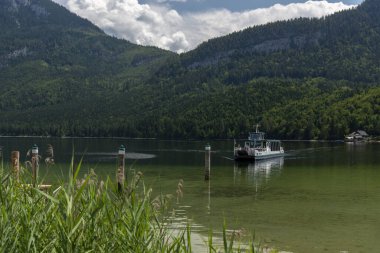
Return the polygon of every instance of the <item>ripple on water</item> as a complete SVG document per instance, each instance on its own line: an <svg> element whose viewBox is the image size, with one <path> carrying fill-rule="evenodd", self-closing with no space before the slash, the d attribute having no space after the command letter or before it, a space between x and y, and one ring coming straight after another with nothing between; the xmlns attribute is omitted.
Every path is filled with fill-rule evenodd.
<svg viewBox="0 0 380 253"><path fill-rule="evenodd" d="M86 160L95 161L107 161L116 159L116 158L118 154L114 152L91 152L89 153L76 153L79 155L85 156ZM153 154L139 153L131 152L127 152L126 155L126 159L136 160L151 159L155 158L157 156Z"/></svg>

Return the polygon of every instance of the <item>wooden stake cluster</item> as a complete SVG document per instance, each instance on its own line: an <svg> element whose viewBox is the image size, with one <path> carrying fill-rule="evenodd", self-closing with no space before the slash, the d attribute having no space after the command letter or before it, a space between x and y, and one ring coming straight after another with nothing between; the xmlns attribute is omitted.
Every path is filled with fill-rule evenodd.
<svg viewBox="0 0 380 253"><path fill-rule="evenodd" d="M118 151L118 164L117 175L116 173L117 178L118 192L122 192L124 188L125 178L126 180L125 171L125 163L126 149L124 145L121 145ZM32 171L32 187L36 187L38 179L39 163L39 156L38 147L35 143L32 148L32 155L31 159ZM15 176L16 180L19 181L20 169L20 151L12 151L11 154L12 171ZM50 185L42 185L38 187L50 188ZM0 150L0 155L2 155L2 150ZM209 172L207 177L209 179Z"/></svg>
<svg viewBox="0 0 380 253"><path fill-rule="evenodd" d="M118 191L121 192L122 192L124 188L125 176L125 159L126 149L124 145L121 145L118 152L118 164L117 175L117 179Z"/></svg>
<svg viewBox="0 0 380 253"><path fill-rule="evenodd" d="M31 159L32 171L32 184L24 184L21 186L28 187L36 187L37 185L38 178L39 162L38 145L34 145L32 148L32 155ZM20 180L20 152L18 151L12 151L11 154L11 161L12 173L16 181L19 182ZM42 190L47 190L51 188L51 185L38 185L38 188Z"/></svg>
<svg viewBox="0 0 380 253"><path fill-rule="evenodd" d="M211 147L208 143L205 147L205 179L206 181L210 180L211 161Z"/></svg>

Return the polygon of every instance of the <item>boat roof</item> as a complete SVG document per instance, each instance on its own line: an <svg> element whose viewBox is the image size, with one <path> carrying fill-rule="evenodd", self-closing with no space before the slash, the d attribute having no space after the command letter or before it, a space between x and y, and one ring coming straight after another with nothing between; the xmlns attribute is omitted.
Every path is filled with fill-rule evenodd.
<svg viewBox="0 0 380 253"><path fill-rule="evenodd" d="M263 139L257 140L256 138L256 141L262 141L273 142L281 142L281 140L269 139ZM250 139L246 139L246 141L255 141L255 140Z"/></svg>
<svg viewBox="0 0 380 253"><path fill-rule="evenodd" d="M265 134L264 132L260 132L256 131L257 132L249 132L249 136L248 139L253 141L254 140L264 140L265 138Z"/></svg>

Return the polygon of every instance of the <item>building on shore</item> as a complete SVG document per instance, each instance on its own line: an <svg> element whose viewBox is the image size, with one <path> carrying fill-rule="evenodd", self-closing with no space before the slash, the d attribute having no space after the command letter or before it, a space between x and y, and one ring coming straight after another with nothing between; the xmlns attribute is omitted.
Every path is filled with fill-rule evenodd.
<svg viewBox="0 0 380 253"><path fill-rule="evenodd" d="M357 131L351 133L345 136L345 141L351 142L360 141L368 141L370 137L365 131L361 130L357 130Z"/></svg>

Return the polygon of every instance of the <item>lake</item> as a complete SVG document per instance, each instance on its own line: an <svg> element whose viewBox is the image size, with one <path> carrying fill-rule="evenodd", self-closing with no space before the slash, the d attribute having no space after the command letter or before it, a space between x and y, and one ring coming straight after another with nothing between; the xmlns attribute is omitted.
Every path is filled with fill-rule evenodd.
<svg viewBox="0 0 380 253"><path fill-rule="evenodd" d="M143 172L146 185L153 188L154 194L165 193L175 194L179 179L184 180L184 196L177 205L173 199L177 220L190 219L195 231L206 235L211 228L216 232L221 231L224 218L229 229L255 232L256 238L264 245L291 252L377 252L380 247L380 162L380 143L298 142L284 142L286 157L253 163L237 164L232 160L233 141L212 141L211 178L209 182L204 182L204 151L205 141L169 141L124 139L16 138L0 138L0 144L3 148L4 161L8 162L11 150L20 150L22 162L26 160L26 153L36 142L43 157L48 144L52 144L54 148L56 165L48 168L41 162L40 176L47 182L67 178L69 162L74 148L77 161L83 155L85 164L81 173L87 173L91 167L101 177L109 176L115 179L116 161L116 153L121 144L127 145L127 156L128 178L135 171Z"/></svg>

